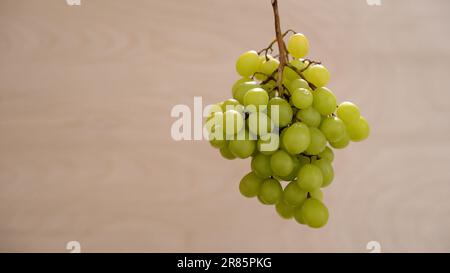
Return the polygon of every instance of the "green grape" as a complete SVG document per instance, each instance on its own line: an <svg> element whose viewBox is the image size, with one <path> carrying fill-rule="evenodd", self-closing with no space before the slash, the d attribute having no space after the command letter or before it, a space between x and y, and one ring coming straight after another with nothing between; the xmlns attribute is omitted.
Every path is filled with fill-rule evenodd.
<svg viewBox="0 0 450 273"><path fill-rule="evenodd" d="M243 77L249 77L253 75L258 70L260 63L260 59L257 53L258 52L251 50L253 51L248 51L242 54L238 59L236 63L236 69L239 74Z"/></svg>
<svg viewBox="0 0 450 273"><path fill-rule="evenodd" d="M266 61L265 56L259 56L259 58L260 62L257 70L254 75L254 79L255 78L260 81L263 81L267 79L267 75L264 74L261 70L262 64Z"/></svg>
<svg viewBox="0 0 450 273"><path fill-rule="evenodd" d="M313 103L313 107L322 115L329 115L333 113L335 111L336 107L336 98L334 94L329 89L324 87L321 87L314 90L313 95L314 98Z"/></svg>
<svg viewBox="0 0 450 273"><path fill-rule="evenodd" d="M313 107L309 107L309 108L299 110L296 115L296 118L310 127L317 127L320 125L321 121L321 116L319 112L314 108Z"/></svg>
<svg viewBox="0 0 450 273"><path fill-rule="evenodd" d="M327 159L330 163L333 162L334 158L334 154L332 150L328 147L327 147L320 153L318 154L319 158Z"/></svg>
<svg viewBox="0 0 450 273"><path fill-rule="evenodd" d="M285 176L289 175L292 171L294 167L294 163L290 155L284 151L280 150L271 155L270 161L270 165L272 170L275 175L280 176Z"/></svg>
<svg viewBox="0 0 450 273"><path fill-rule="evenodd" d="M261 64L260 71L265 74L268 75L270 75L277 70L279 65L279 61L271 56L269 54L268 56L268 60L265 59L263 63Z"/></svg>
<svg viewBox="0 0 450 273"><path fill-rule="evenodd" d="M270 162L270 158L272 157L262 154L258 154L252 159L251 164L251 168L253 172L257 175L262 178L269 178L272 174L272 172Z"/></svg>
<svg viewBox="0 0 450 273"><path fill-rule="evenodd" d="M322 65L315 65L311 66L305 71L303 73L307 81L311 83L317 87L317 88L325 86L329 83L330 79L330 74L327 68Z"/></svg>
<svg viewBox="0 0 450 273"><path fill-rule="evenodd" d="M302 71L307 66L308 62L300 60L301 59L295 59L291 61L290 64L295 67L298 71Z"/></svg>
<svg viewBox="0 0 450 273"><path fill-rule="evenodd" d="M271 155L277 151L279 147L280 143L278 134L270 133L260 137L257 142L257 150L263 154L267 155Z"/></svg>
<svg viewBox="0 0 450 273"><path fill-rule="evenodd" d="M262 197L258 195L257 198L260 203L264 205L273 205L269 203L268 203L261 198Z"/></svg>
<svg viewBox="0 0 450 273"><path fill-rule="evenodd" d="M278 214L284 219L289 219L293 218L294 211L294 207L292 207L286 204L286 203L282 201L278 203L277 203L275 207Z"/></svg>
<svg viewBox="0 0 450 273"><path fill-rule="evenodd" d="M310 136L310 132L308 126L303 123L297 122L288 127L281 140L287 152L294 155L299 154L306 150L310 144L311 139Z"/></svg>
<svg viewBox="0 0 450 273"><path fill-rule="evenodd" d="M314 165L310 164L305 164L300 170L298 174L298 178L297 182L299 183L300 188L304 190L309 192L321 187L323 182L323 176L320 168Z"/></svg>
<svg viewBox="0 0 450 273"><path fill-rule="evenodd" d="M275 204L279 202L281 200L283 191L280 182L274 179L266 179L268 180L264 180L261 186L260 191L258 196L259 196L264 203L269 204Z"/></svg>
<svg viewBox="0 0 450 273"><path fill-rule="evenodd" d="M295 58L301 58L305 57L308 53L309 49L309 42L307 38L302 34L301 33L297 33L289 38L287 45L288 52Z"/></svg>
<svg viewBox="0 0 450 273"><path fill-rule="evenodd" d="M367 121L364 117L361 116L358 121L347 125L347 131L351 140L355 142L358 142L364 140L368 137L370 133L370 129L369 125Z"/></svg>
<svg viewBox="0 0 450 273"><path fill-rule="evenodd" d="M209 141L211 145L215 148L217 148L219 149L225 146L226 145L226 141L223 137L223 139L218 139L213 135L215 134L211 134L209 138Z"/></svg>
<svg viewBox="0 0 450 273"><path fill-rule="evenodd" d="M330 144L333 148L338 149L342 149L346 148L349 144L350 142L350 138L348 133L346 129L342 138L338 141L334 142L330 142Z"/></svg>
<svg viewBox="0 0 450 273"><path fill-rule="evenodd" d="M302 211L302 206L298 207L297 206L294 210L294 218L299 224L306 225L306 222L303 216Z"/></svg>
<svg viewBox="0 0 450 273"><path fill-rule="evenodd" d="M244 83L248 82L252 82L253 80L251 78L247 77L242 77L244 78L241 78L234 83L232 87L232 94L234 98L234 95L239 86Z"/></svg>
<svg viewBox="0 0 450 273"><path fill-rule="evenodd" d="M334 178L334 170L331 163L328 159L322 158L323 159L315 160L313 164L318 167L321 171L323 180L321 187L325 187L329 186L332 182Z"/></svg>
<svg viewBox="0 0 450 273"><path fill-rule="evenodd" d="M301 213L303 218L307 225L313 228L319 228L324 226L328 222L329 214L327 207L320 201L316 199L312 198L310 198L305 201L301 209Z"/></svg>
<svg viewBox="0 0 450 273"><path fill-rule="evenodd" d="M244 119L243 115L239 112L235 110L229 110L224 113L224 115L223 124L226 135L230 136L239 133L244 126Z"/></svg>
<svg viewBox="0 0 450 273"><path fill-rule="evenodd" d="M240 104L244 104L244 97L248 91L255 88L259 88L260 86L257 82L253 81L248 81L250 82L246 82L242 83L238 86L233 94L233 98L234 98L239 101Z"/></svg>
<svg viewBox="0 0 450 273"><path fill-rule="evenodd" d="M291 93L295 90L299 88L303 88L309 90L310 90L309 84L304 80L300 78L301 79L296 79L292 81L291 82L288 88L289 89Z"/></svg>
<svg viewBox="0 0 450 273"><path fill-rule="evenodd" d="M291 206L295 207L299 206L306 200L307 196L307 192L301 189L296 181L291 181L285 188L283 192L283 198L285 203Z"/></svg>
<svg viewBox="0 0 450 273"><path fill-rule="evenodd" d="M229 141L229 149L235 156L240 158L243 159L250 157L254 152L256 148L256 141L251 139L250 140L250 135L246 128L245 130L241 130L235 139Z"/></svg>
<svg viewBox="0 0 450 273"><path fill-rule="evenodd" d="M293 161L293 168L290 174L286 176L280 176L279 178L284 181L292 181L297 178L297 175L299 170L301 166L300 165L300 161L295 157L291 157Z"/></svg>
<svg viewBox="0 0 450 273"><path fill-rule="evenodd" d="M290 83L295 80L301 78L299 74L291 68L287 66L285 66L283 70L283 82L285 85L286 86L290 86Z"/></svg>
<svg viewBox="0 0 450 273"><path fill-rule="evenodd" d="M229 142L227 142L224 146L220 148L220 153L225 159L232 160L236 158L236 156L230 151L229 146Z"/></svg>
<svg viewBox="0 0 450 273"><path fill-rule="evenodd" d="M265 113L261 112L257 111L259 112L251 112L247 120L247 124L250 131L251 132L256 135L261 136L271 132L274 126L272 121L271 120Z"/></svg>
<svg viewBox="0 0 450 273"><path fill-rule="evenodd" d="M259 194L261 186L263 182L263 179L257 176L254 172L250 172L242 178L239 185L239 189L242 195L249 198L257 196Z"/></svg>
<svg viewBox="0 0 450 273"><path fill-rule="evenodd" d="M336 111L337 116L347 124L350 124L359 120L360 116L360 111L358 107L354 104L350 102L342 102L338 107Z"/></svg>
<svg viewBox="0 0 450 273"><path fill-rule="evenodd" d="M324 134L318 129L314 127L309 127L310 133L310 140L311 138L310 144L306 150L307 155L317 155L324 150L327 144L327 140Z"/></svg>
<svg viewBox="0 0 450 273"><path fill-rule="evenodd" d="M296 88L292 93L291 99L294 106L299 109L305 109L311 106L313 102L313 97L312 93L308 89L302 88Z"/></svg>
<svg viewBox="0 0 450 273"><path fill-rule="evenodd" d="M222 108L223 112L225 112L228 110L235 110L242 113L244 111L244 107L235 99L228 99L224 101L221 108Z"/></svg>
<svg viewBox="0 0 450 273"><path fill-rule="evenodd" d="M321 189L317 189L309 193L312 199L313 198L314 198L320 201L323 201L323 191L322 193Z"/></svg>
<svg viewBox="0 0 450 273"><path fill-rule="evenodd" d="M274 97L269 101L268 108L268 114L272 121L273 121L274 125L280 128L286 127L289 123L291 123L293 117L293 113L292 109L290 105L287 101L283 99L278 97Z"/></svg>
<svg viewBox="0 0 450 273"><path fill-rule="evenodd" d="M321 124L320 129L324 134L329 142L336 142L342 139L345 135L346 131L346 127L342 120L341 120L337 117L328 117L324 119L323 120Z"/></svg>
<svg viewBox="0 0 450 273"><path fill-rule="evenodd" d="M267 93L264 89L260 88L256 88L248 90L244 97L244 105L246 106L253 105L257 107L257 109L260 109L260 106L264 106L268 105L269 97Z"/></svg>

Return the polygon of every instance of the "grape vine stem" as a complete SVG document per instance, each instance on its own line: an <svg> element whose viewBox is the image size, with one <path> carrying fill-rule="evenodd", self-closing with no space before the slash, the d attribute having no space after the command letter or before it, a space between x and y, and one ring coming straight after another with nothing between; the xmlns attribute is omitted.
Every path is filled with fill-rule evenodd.
<svg viewBox="0 0 450 273"><path fill-rule="evenodd" d="M273 9L275 24L275 28L276 38L278 46L279 52L279 59L280 63L278 69L277 87L279 94L279 96L282 96L284 92L282 83L283 77L282 78L284 68L288 61L288 56L286 50L286 46L283 39L283 35L281 31L280 19L278 7L278 0L271 0L271 2Z"/></svg>

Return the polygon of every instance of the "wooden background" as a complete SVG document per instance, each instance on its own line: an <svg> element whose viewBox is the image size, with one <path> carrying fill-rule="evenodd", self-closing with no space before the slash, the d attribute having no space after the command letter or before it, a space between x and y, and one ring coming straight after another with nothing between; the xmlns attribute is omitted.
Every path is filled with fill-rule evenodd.
<svg viewBox="0 0 450 273"><path fill-rule="evenodd" d="M332 72L332 88L340 100L352 100L359 105L372 126L371 138L336 154L336 178L333 185L325 190L325 200L331 211L330 223L322 230L313 230L279 218L272 207L264 207L255 200L243 199L237 189L239 179L249 171L249 161L225 161L204 141L172 141L169 130L175 119L170 117L171 108L177 104L193 105L193 96L202 96L206 105L229 97L231 84L238 78L233 68L236 57L245 50L264 48L273 37L272 11L268 0L223 1L215 0L82 0L79 7L68 6L64 0L0 0L0 251L45 251L66 252L66 242L78 240L84 252L108 251L158 251L295 252L311 251L366 252L367 241L378 240L384 252L450 251L450 34L450 0L382 0L382 7L369 7L364 0L280 0L283 29L292 28L305 34L310 38L312 58L323 61Z"/></svg>

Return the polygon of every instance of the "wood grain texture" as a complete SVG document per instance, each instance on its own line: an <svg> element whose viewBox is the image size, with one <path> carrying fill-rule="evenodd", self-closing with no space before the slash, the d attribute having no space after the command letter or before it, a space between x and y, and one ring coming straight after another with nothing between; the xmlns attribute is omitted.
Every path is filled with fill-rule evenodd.
<svg viewBox="0 0 450 273"><path fill-rule="evenodd" d="M332 88L340 100L351 100L357 103L373 126L370 140L336 153L336 180L325 192L325 200L331 211L330 223L322 230L312 230L279 218L272 207L264 207L254 200L242 199L237 190L238 181L249 169L249 161L224 161L205 141L175 142L170 138L170 109L176 104L193 105L193 96L202 96L205 103L212 103L229 97L231 84L238 78L233 68L235 59L243 50L263 48L273 37L272 12L269 1L169 0L163 1L83 0L80 7L68 7L64 0L1 0L0 5L0 251L48 251L65 252L66 242L73 240L80 241L84 252L108 251L293 252L313 251L366 252L366 243L375 239L381 243L383 251L450 251L450 92L450 37L448 33L450 2L445 0L426 1L412 0L383 1L382 7L369 7L364 0L279 1L283 27L302 31L311 39L311 58L323 61L332 72Z"/></svg>

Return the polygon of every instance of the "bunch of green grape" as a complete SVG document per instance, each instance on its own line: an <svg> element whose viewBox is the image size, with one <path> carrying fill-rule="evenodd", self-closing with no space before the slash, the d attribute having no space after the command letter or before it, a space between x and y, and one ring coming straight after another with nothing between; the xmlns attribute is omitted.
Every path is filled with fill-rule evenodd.
<svg viewBox="0 0 450 273"><path fill-rule="evenodd" d="M287 63L281 74L277 72L281 61L269 54L267 49L260 52L250 51L243 53L237 60L236 69L241 78L233 85L231 98L212 106L206 124L211 145L220 150L220 154L228 160L251 158L251 171L241 179L239 189L242 195L249 198L256 197L263 205L273 205L280 216L286 219L294 219L299 223L315 228L323 227L328 222L329 212L325 205L322 189L330 185L334 177L333 163L334 155L332 148L342 149L348 146L351 141L358 142L368 138L370 131L369 124L360 114L359 108L351 102L338 103L332 91L326 87L330 79L330 74L326 67L319 63L305 58L309 50L309 42L303 34L296 33L287 40ZM278 75L282 75L282 80L278 81Z"/></svg>

